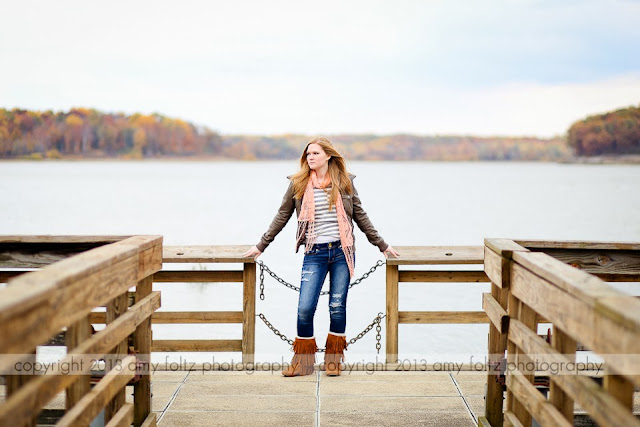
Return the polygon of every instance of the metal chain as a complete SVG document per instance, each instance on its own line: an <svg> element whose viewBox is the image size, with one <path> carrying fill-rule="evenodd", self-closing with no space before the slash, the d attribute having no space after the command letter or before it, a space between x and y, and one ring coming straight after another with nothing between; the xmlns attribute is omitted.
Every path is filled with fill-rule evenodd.
<svg viewBox="0 0 640 427"><path fill-rule="evenodd" d="M293 345L293 340L290 339L283 334L270 323L262 313L259 313L257 316L261 319L270 330L282 340L285 341L291 345Z"/></svg>
<svg viewBox="0 0 640 427"><path fill-rule="evenodd" d="M275 273L265 264L261 260L256 262L260 267L260 299L263 300L265 299L264 288L264 271L266 270L268 274L282 285L298 292L300 291L300 288L287 282L281 278ZM359 278L349 285L348 288L350 289L354 286L360 284L364 280L368 278L377 268L385 264L385 262L381 260L378 260L375 265L370 268L368 272L366 272ZM329 291L321 291L319 295L325 295L329 294Z"/></svg>
<svg viewBox="0 0 640 427"><path fill-rule="evenodd" d="M381 348L381 323L382 319L386 317L382 312L379 312L372 322L361 332L354 338L353 338L348 341L348 345L353 344L365 336L369 332L373 329L374 325L376 326L376 348L378 355ZM294 341L290 339L271 324L261 312L256 316L261 319L270 330L282 340L292 345ZM325 349L319 349L318 352L325 352Z"/></svg>

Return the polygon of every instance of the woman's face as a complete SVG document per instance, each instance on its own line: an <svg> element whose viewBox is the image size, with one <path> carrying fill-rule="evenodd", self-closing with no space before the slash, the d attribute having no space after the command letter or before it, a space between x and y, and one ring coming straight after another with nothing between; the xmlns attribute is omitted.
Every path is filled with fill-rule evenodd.
<svg viewBox="0 0 640 427"><path fill-rule="evenodd" d="M328 162L330 158L322 148L319 144L312 143L307 148L307 162L311 170L317 170L315 171L322 169Z"/></svg>

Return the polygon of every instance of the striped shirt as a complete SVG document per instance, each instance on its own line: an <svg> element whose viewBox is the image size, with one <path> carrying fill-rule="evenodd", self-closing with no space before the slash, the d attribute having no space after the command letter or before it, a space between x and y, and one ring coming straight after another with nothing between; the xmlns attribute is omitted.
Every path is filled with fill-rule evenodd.
<svg viewBox="0 0 640 427"><path fill-rule="evenodd" d="M324 189L314 188L315 216L315 230L316 238L315 243L326 243L340 240L340 236L335 204L330 211L329 208L329 194L331 190L331 186ZM310 236L307 230L307 240Z"/></svg>

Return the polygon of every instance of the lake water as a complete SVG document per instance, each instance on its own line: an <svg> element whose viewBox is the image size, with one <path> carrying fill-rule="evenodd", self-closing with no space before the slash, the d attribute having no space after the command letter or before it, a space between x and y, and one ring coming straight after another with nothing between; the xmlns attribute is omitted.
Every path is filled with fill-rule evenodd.
<svg viewBox="0 0 640 427"><path fill-rule="evenodd" d="M367 212L381 235L393 246L426 245L482 245L485 237L562 240L640 241L640 165L586 165L531 163L350 162L350 171L357 175L355 183ZM165 162L161 161L117 162L0 162L0 234L163 234L165 245L248 245L257 243L277 211L288 184L286 176L296 171L296 161L264 162ZM470 356L481 357L486 351L488 325L399 325L400 359L433 362L440 360L469 361ZM481 293L489 291L489 284L400 284L400 310L481 310ZM162 291L162 310L241 310L241 287L237 284L155 284L154 289ZM384 268L349 292L347 338L353 337L385 309ZM262 312L283 333L294 338L297 294L267 277L265 301L256 300L256 313ZM260 259L288 281L298 285L303 253L294 254L295 216ZM154 339L240 339L242 325L155 325ZM256 361L277 361L290 359L289 347L256 319ZM356 277L367 271L383 255L356 229L357 254ZM348 362L375 361L375 329L346 353ZM320 298L315 323L319 346L323 346L328 328L327 297ZM238 354L215 353L215 361L238 361ZM186 354L190 361L212 361L212 354ZM616 284L627 293L640 294L638 285ZM168 268L216 269L221 266L173 265ZM165 354L156 354L154 360L164 360Z"/></svg>

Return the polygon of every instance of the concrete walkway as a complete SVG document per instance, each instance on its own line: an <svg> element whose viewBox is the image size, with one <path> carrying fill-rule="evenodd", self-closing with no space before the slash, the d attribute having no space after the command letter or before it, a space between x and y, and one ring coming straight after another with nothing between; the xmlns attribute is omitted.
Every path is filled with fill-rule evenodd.
<svg viewBox="0 0 640 427"><path fill-rule="evenodd" d="M470 427L476 425L476 419L484 413L484 395L486 374L480 373L401 372L345 372L339 377L327 377L322 371L306 377L285 378L278 372L193 372L156 372L153 377L153 410L157 413L160 426L241 426L251 425L272 426L292 425L311 426L360 426L365 425L388 426L459 426Z"/></svg>

